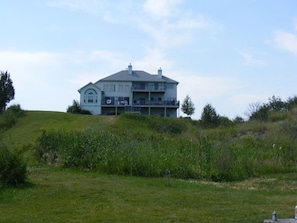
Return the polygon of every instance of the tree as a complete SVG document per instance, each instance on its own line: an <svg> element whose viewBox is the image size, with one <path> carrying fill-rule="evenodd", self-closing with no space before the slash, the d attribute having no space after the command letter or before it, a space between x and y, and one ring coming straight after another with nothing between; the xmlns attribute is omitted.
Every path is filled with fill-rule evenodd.
<svg viewBox="0 0 297 223"><path fill-rule="evenodd" d="M7 103L14 99L15 91L13 85L13 83L10 77L10 75L7 71L5 72L1 71L0 74L0 113L1 113L6 109Z"/></svg>
<svg viewBox="0 0 297 223"><path fill-rule="evenodd" d="M70 106L68 106L67 110L67 114L68 113L80 114L81 110L79 102L77 100L73 100L73 104Z"/></svg>
<svg viewBox="0 0 297 223"><path fill-rule="evenodd" d="M184 111L182 112L189 116L193 115L195 111L195 107L189 95L187 95L182 104L181 110Z"/></svg>
<svg viewBox="0 0 297 223"><path fill-rule="evenodd" d="M245 114L250 120L252 116L259 111L262 106L260 102L255 102L250 104L249 105L248 109L245 113Z"/></svg>
<svg viewBox="0 0 297 223"><path fill-rule="evenodd" d="M218 114L216 112L215 108L214 108L209 104L207 104L204 108L202 113L201 116L201 122L202 126L207 127L216 127L218 126L220 122L220 118Z"/></svg>
<svg viewBox="0 0 297 223"><path fill-rule="evenodd" d="M245 122L243 118L239 116L237 116L233 119L233 123L236 124L240 124Z"/></svg>
<svg viewBox="0 0 297 223"><path fill-rule="evenodd" d="M283 111L287 110L287 106L285 102L282 101L280 97L277 97L273 95L269 100L268 106L270 111L275 111L280 112L278 111Z"/></svg>
<svg viewBox="0 0 297 223"><path fill-rule="evenodd" d="M234 124L228 117L224 116L219 116L219 126L222 127L229 127L234 125Z"/></svg>
<svg viewBox="0 0 297 223"><path fill-rule="evenodd" d="M73 104L70 106L68 106L67 111L67 113L80 114L84 114L91 115L91 112L88 110L81 109L81 107L78 101L77 100L73 100Z"/></svg>

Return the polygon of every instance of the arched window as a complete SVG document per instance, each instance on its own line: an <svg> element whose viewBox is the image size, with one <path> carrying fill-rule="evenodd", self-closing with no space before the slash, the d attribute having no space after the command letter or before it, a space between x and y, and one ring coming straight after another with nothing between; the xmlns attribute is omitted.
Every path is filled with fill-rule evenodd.
<svg viewBox="0 0 297 223"><path fill-rule="evenodd" d="M85 103L97 103L97 92L93 89L89 89L85 91L84 100Z"/></svg>

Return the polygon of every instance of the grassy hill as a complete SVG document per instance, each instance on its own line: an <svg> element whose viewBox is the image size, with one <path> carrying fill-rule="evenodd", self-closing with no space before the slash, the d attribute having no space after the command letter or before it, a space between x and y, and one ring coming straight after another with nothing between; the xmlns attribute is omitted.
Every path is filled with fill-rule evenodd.
<svg viewBox="0 0 297 223"><path fill-rule="evenodd" d="M109 173L156 177L162 175L165 169L171 169L175 177L182 178L208 179L218 181L242 180L259 174L282 173L289 173L296 170L297 154L296 148L297 140L296 114L294 110L288 112L273 113L268 122L250 121L245 123L208 129L202 128L197 121L179 118L180 119L154 117L134 115L108 116L95 116L53 112L27 111L25 115L19 119L13 127L1 133L1 138L9 148L20 151L29 151L27 159L36 151L43 158L51 154L55 156L55 160L46 160L65 167L74 167L84 169L90 169Z"/></svg>
<svg viewBox="0 0 297 223"><path fill-rule="evenodd" d="M295 160L296 154L296 121L293 113L280 120L267 122L251 122L226 128L202 129L197 122L184 119L165 119L156 117L136 116L91 116L52 112L27 111L25 116L21 117L13 127L1 133L0 136L11 149L22 151L28 161L36 146L48 152L55 150L61 158L50 165L40 164L30 162L28 166L28 183L17 188L0 188L0 214L0 222L207 222L247 222L261 222L265 219L270 219L273 209L277 211L279 218L290 218L294 216L297 182ZM245 175L244 179L224 182L213 182L223 173L236 175L252 169L251 175ZM163 171L168 166L172 173L169 187ZM88 165L93 162L99 164L93 169ZM78 163L78 157L85 159L86 163ZM38 138L47 143L45 148ZM134 171L141 169L142 173Z"/></svg>
<svg viewBox="0 0 297 223"><path fill-rule="evenodd" d="M41 133L42 130L64 130L68 131L77 130L81 130L89 128L94 129L110 128L110 126L115 122L115 117L111 116L95 116L74 114L59 112L35 111L26 111L26 115L18 119L16 125L0 134L6 143L12 148L20 148L25 145L34 143L34 142Z"/></svg>

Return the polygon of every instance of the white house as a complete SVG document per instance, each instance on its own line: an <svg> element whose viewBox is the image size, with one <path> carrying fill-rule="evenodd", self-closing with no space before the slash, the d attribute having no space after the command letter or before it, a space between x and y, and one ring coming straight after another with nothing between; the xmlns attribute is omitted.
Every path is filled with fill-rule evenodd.
<svg viewBox="0 0 297 223"><path fill-rule="evenodd" d="M179 107L179 101L177 101L177 88L178 82L163 75L160 67L157 74L150 74L144 71L137 70L133 70L131 63L127 70L123 70L92 83L91 82L78 90L80 94L80 105L82 109L89 110L92 114L113 115L124 113L137 113L145 115L154 115L166 117L177 117L177 111Z"/></svg>

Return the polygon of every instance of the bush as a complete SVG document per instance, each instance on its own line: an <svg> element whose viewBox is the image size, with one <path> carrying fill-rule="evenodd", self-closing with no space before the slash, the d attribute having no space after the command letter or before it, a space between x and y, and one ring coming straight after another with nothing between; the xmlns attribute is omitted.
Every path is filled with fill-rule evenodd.
<svg viewBox="0 0 297 223"><path fill-rule="evenodd" d="M8 149L2 142L0 145L0 183L4 186L15 186L19 184L24 183L27 173L27 167L26 165L21 158L19 154L13 153L10 151Z"/></svg>
<svg viewBox="0 0 297 223"><path fill-rule="evenodd" d="M0 129L8 129L12 127L12 126L16 124L18 118L24 116L25 112L21 109L20 105L12 105L5 111L1 114L0 115Z"/></svg>
<svg viewBox="0 0 297 223"><path fill-rule="evenodd" d="M67 113L80 114L81 110L79 102L77 100L73 100L73 104L70 106L68 106L67 111Z"/></svg>
<svg viewBox="0 0 297 223"><path fill-rule="evenodd" d="M81 109L79 102L77 100L73 100L73 104L70 106L68 106L67 111L67 113L78 114L83 114L90 115L92 114L89 110Z"/></svg>
<svg viewBox="0 0 297 223"><path fill-rule="evenodd" d="M17 105L11 105L11 106L7 108L7 112L11 112L17 117L21 117L25 115L25 111L23 110L19 104L15 104Z"/></svg>

